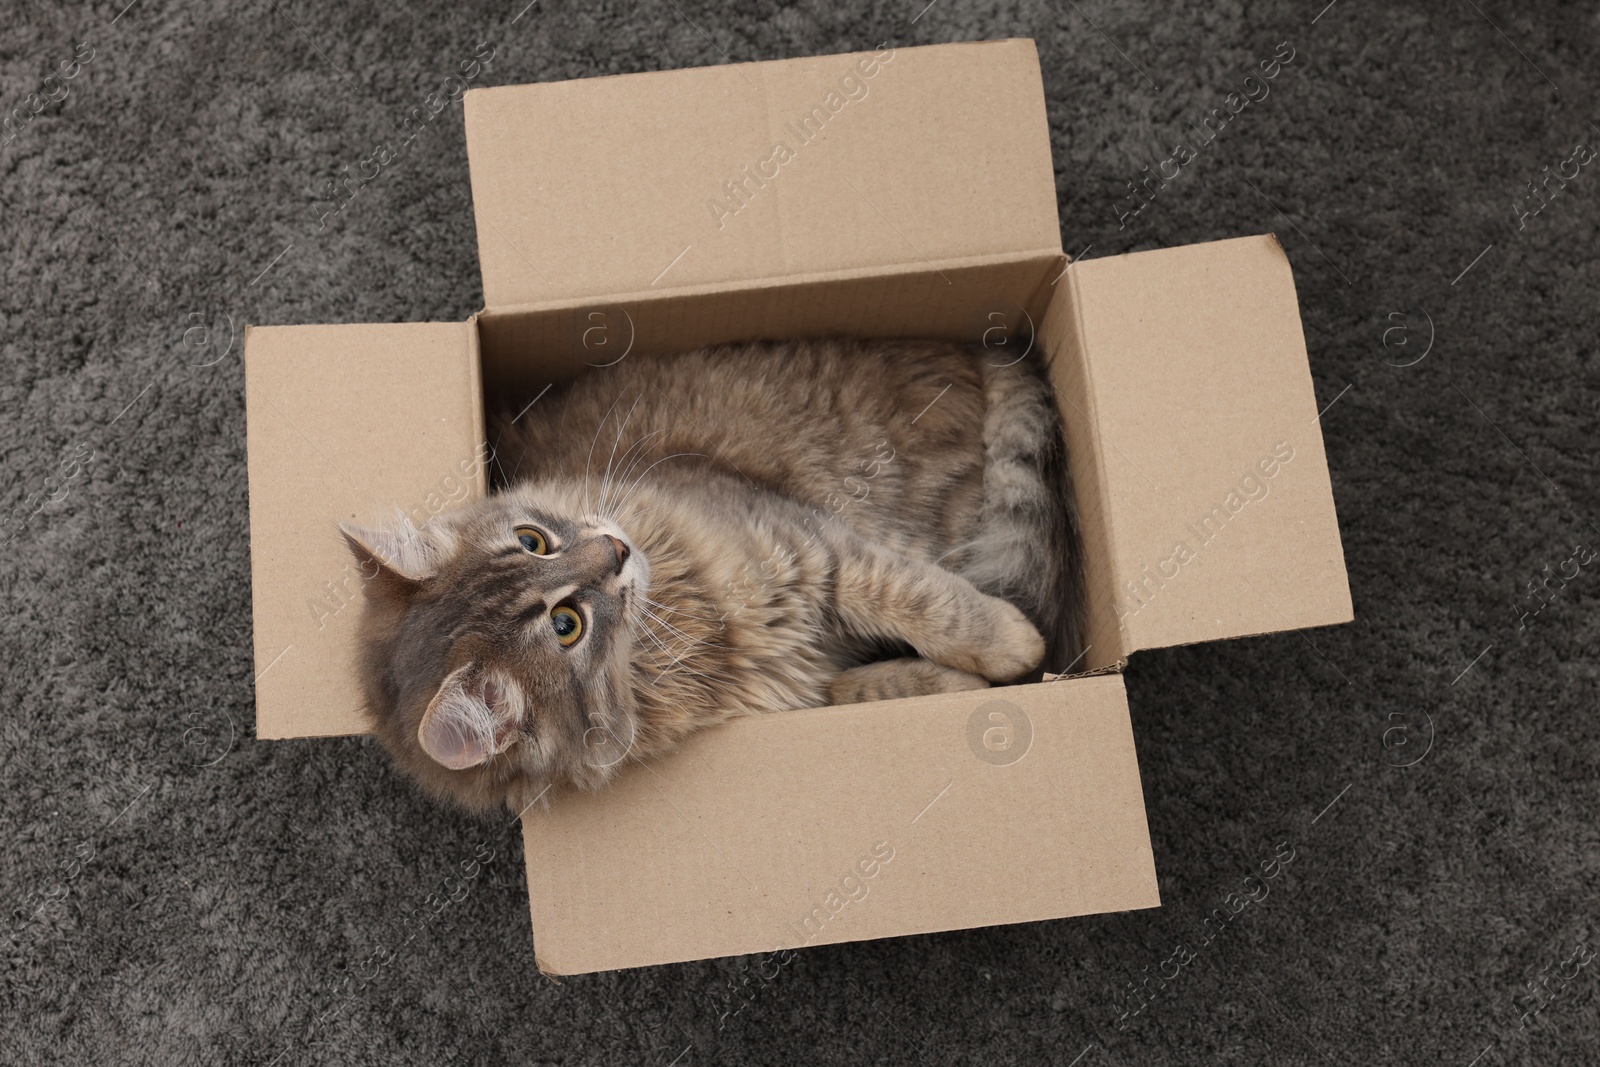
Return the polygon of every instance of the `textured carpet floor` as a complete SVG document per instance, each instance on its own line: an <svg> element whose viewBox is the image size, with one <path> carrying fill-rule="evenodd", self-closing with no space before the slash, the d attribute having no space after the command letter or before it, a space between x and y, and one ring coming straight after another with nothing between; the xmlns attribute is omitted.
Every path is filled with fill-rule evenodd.
<svg viewBox="0 0 1600 1067"><path fill-rule="evenodd" d="M1600 139L1600 16L1582 4L1277 2L1178 5L948 0L879 6L604 2L318 5L299 0L118 0L5 6L0 29L0 186L0 539L0 880L8 913L0 982L0 1059L7 1063L1032 1064L1585 1063L1600 1060L1600 967L1587 967L1599 879L1598 567L1567 563L1578 544L1598 544L1600 164L1588 164L1537 215L1526 184ZM1138 655L1127 676L1163 909L804 951L737 1016L721 1019L737 960L547 982L532 968L518 835L437 810L396 777L369 742L255 742L242 367L242 324L461 319L481 303L459 103L437 118L407 156L320 231L313 206L322 187L484 41L497 49L486 82L511 83L1006 35L1038 40L1049 100L1065 247L1097 256L1276 230L1296 271L1358 619L1344 627ZM1283 41L1296 57L1248 110L1146 210L1118 228L1127 185ZM1295 851L1268 896L1178 963L1175 947L1282 841ZM387 961L373 952L479 843L494 852L464 899ZM1578 568L1535 600L1530 579Z"/></svg>

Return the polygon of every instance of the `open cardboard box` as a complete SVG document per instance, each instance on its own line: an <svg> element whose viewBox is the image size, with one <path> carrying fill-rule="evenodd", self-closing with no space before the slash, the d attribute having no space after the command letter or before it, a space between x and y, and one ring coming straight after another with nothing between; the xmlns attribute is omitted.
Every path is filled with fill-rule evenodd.
<svg viewBox="0 0 1600 1067"><path fill-rule="evenodd" d="M251 328L246 345L258 736L264 739L364 733L352 655L361 584L335 523L373 518L398 504L421 520L488 490L485 400L537 404L542 388L583 370L729 340L831 334L934 337L1036 344L1047 354L1068 435L1087 552L1088 653L1041 684L739 719L695 737L671 758L631 767L603 794L560 796L522 818L536 959L545 973L564 974L1156 906L1159 900L1121 669L1135 650L1350 621L1351 605L1290 264L1272 235L1073 263L1062 252L1042 81L1032 41L1007 40L475 90L464 101L486 309L465 323Z"/></svg>

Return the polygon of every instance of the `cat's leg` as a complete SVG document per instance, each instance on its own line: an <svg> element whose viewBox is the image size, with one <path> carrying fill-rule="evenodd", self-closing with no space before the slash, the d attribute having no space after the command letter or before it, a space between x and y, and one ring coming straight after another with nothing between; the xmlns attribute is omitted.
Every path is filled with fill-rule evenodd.
<svg viewBox="0 0 1600 1067"><path fill-rule="evenodd" d="M995 681L1012 681L1034 670L1043 661L1044 645L1041 635L1020 610L1004 600L982 593L968 581L931 563L913 559L835 529L833 541L836 561L833 608L845 631L865 637L899 640L910 644L924 659Z"/></svg>
<svg viewBox="0 0 1600 1067"><path fill-rule="evenodd" d="M987 688L990 682L977 675L947 667L919 657L905 657L871 663L842 671L829 685L829 703L836 705Z"/></svg>

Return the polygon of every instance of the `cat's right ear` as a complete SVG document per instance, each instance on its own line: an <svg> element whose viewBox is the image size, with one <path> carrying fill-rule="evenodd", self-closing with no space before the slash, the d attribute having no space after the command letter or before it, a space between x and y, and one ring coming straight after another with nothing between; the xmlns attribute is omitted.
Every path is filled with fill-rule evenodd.
<svg viewBox="0 0 1600 1067"><path fill-rule="evenodd" d="M434 550L422 533L406 519L405 529L364 527L350 523L340 523L340 529L370 590L397 597L409 596L423 580L434 572L436 565Z"/></svg>

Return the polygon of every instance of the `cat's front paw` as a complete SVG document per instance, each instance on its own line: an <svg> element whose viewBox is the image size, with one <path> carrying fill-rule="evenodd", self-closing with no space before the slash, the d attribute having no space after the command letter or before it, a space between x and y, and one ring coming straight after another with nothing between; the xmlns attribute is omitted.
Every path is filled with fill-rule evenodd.
<svg viewBox="0 0 1600 1067"><path fill-rule="evenodd" d="M1044 658L1045 644L1041 634L1022 612L1008 602L994 599L995 617L989 639L976 650L979 658L973 672L993 681L1005 681L1020 677L1039 667Z"/></svg>
<svg viewBox="0 0 1600 1067"><path fill-rule="evenodd" d="M1005 600L981 595L982 609L958 637L952 633L950 644L946 648L922 650L927 657L947 666L998 682L1009 681L1030 672L1042 663L1045 649L1042 636L1022 612Z"/></svg>

